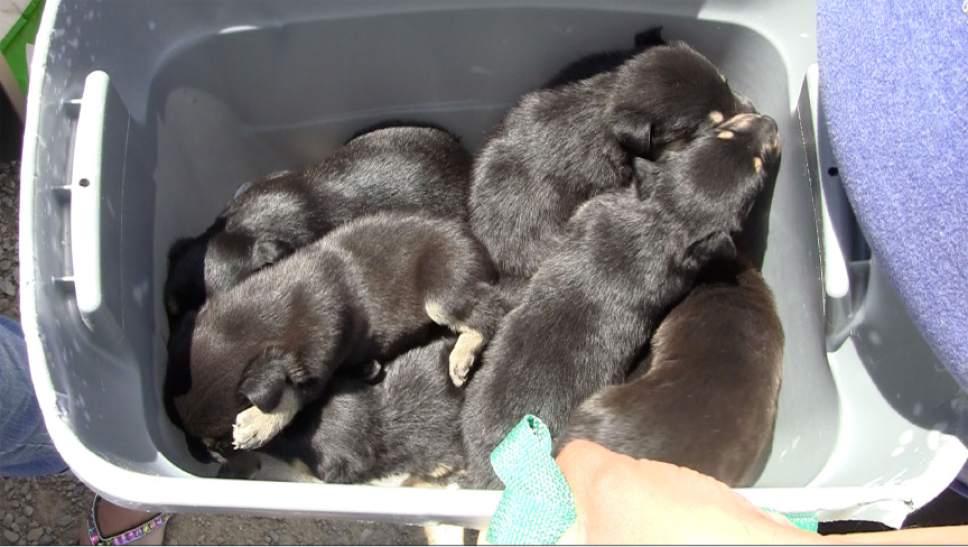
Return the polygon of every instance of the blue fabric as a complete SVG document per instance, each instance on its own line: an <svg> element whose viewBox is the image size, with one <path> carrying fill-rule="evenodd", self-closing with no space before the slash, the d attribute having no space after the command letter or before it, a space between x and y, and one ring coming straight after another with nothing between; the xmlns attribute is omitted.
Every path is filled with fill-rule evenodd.
<svg viewBox="0 0 968 547"><path fill-rule="evenodd" d="M66 470L66 466L54 447L46 431L29 375L26 348L22 331L17 324L0 315L0 476L35 476L53 474Z"/></svg>
<svg viewBox="0 0 968 547"><path fill-rule="evenodd" d="M939 358L964 387L968 388L968 12L968 4L962 0L894 1L818 0L818 39L821 97L825 108L833 148L847 193L868 241L894 283L917 325Z"/></svg>

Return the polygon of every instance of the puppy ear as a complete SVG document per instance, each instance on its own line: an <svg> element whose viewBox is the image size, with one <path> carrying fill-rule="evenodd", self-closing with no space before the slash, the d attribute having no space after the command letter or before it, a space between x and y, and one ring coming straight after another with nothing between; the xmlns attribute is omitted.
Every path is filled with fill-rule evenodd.
<svg viewBox="0 0 968 547"><path fill-rule="evenodd" d="M639 115L616 112L611 125L611 131L614 137L625 150L633 156L643 158L651 158L652 142L652 122Z"/></svg>
<svg viewBox="0 0 968 547"><path fill-rule="evenodd" d="M271 411L277 407L287 386L287 368L285 359L280 360L267 355L254 360L246 369L237 392L262 411L267 412Z"/></svg>
<svg viewBox="0 0 968 547"><path fill-rule="evenodd" d="M721 231L716 231L696 241L689 246L686 252L686 263L693 267L698 268L715 259L732 259L736 257L737 253L733 240L728 233Z"/></svg>
<svg viewBox="0 0 968 547"><path fill-rule="evenodd" d="M293 252L293 247L288 243L280 240L268 239L259 239L253 244L252 253L252 268L257 269L276 263Z"/></svg>

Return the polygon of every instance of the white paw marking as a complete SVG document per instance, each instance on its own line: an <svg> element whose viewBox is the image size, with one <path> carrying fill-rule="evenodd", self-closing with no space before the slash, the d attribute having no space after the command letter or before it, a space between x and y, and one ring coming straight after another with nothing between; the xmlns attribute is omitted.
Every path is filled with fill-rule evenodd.
<svg viewBox="0 0 968 547"><path fill-rule="evenodd" d="M411 475L408 473L400 473L386 476L371 480L367 484L374 486L385 487L398 487L407 486L409 481L411 480Z"/></svg>
<svg viewBox="0 0 968 547"><path fill-rule="evenodd" d="M443 307L435 302L429 301L425 303L425 311L428 317L437 325L452 327L453 320L444 311Z"/></svg>
<svg viewBox="0 0 968 547"><path fill-rule="evenodd" d="M437 524L439 525L429 525L424 527L425 535L428 541L428 545L464 545L464 528L458 526Z"/></svg>
<svg viewBox="0 0 968 547"><path fill-rule="evenodd" d="M236 450L250 450L260 448L285 428L298 412L300 405L293 390L288 388L284 393L277 407L268 413L263 412L254 406L239 413L233 426L233 445Z"/></svg>
<svg viewBox="0 0 968 547"><path fill-rule="evenodd" d="M465 383L475 361L478 352L484 344L484 338L482 334L473 330L466 330L460 334L449 356L449 374L452 382L455 386L460 387Z"/></svg>

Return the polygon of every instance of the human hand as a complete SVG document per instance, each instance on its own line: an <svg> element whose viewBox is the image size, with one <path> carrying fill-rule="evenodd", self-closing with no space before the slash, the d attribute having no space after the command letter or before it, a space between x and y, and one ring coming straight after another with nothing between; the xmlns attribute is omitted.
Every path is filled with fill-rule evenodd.
<svg viewBox="0 0 968 547"><path fill-rule="evenodd" d="M779 516L775 518L757 508L719 481L690 469L656 461L638 460L608 450L594 443L579 440L568 444L559 455L557 462L572 490L576 502L577 521L558 542L563 544L640 543L678 544L697 543L708 544L823 543L824 537L797 529Z"/></svg>

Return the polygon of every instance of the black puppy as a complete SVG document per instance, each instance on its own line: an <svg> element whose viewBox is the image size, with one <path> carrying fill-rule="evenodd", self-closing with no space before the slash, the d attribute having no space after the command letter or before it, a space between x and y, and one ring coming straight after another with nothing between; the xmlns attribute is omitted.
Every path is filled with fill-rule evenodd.
<svg viewBox="0 0 968 547"><path fill-rule="evenodd" d="M560 433L572 411L586 398L605 386L623 381L660 319L690 289L701 267L711 259L736 253L730 235L737 231L779 155L776 123L769 117L744 113L704 131L682 149L666 151L655 164L638 158L635 163L641 183L628 189L601 195L584 204L569 222L567 238L556 254L544 263L526 288L522 302L507 315L481 359L483 363L468 385L462 416L470 484L479 487L495 487L498 481L487 464L490 451L525 414L535 414L547 424L554 436Z"/></svg>
<svg viewBox="0 0 968 547"><path fill-rule="evenodd" d="M529 278L557 244L565 225L579 205L595 195L631 185L633 177L631 157L655 158L666 146L680 146L698 130L708 128L737 113L754 111L747 100L733 93L718 69L706 58L682 42L651 46L614 70L556 88L529 93L512 109L475 160L469 205L472 228L490 252L501 275Z"/></svg>
<svg viewBox="0 0 968 547"><path fill-rule="evenodd" d="M604 72L615 70L635 55L642 52L651 47L667 44L661 33L662 27L656 27L637 33L634 39L634 48L627 50L615 50L596 53L581 58L569 64L546 83L545 88L552 88L586 79Z"/></svg>
<svg viewBox="0 0 968 547"><path fill-rule="evenodd" d="M435 341L402 354L384 367L385 377L374 385L357 378L341 375L334 378L320 399L303 409L287 428L258 451L231 452L219 475L237 478L277 479L264 456L280 460L297 469L307 469L312 476L327 483L360 483L401 475L409 475L409 480L431 483L451 479L463 469L464 462L459 417L463 393L448 380L448 355L455 342L453 336Z"/></svg>
<svg viewBox="0 0 968 547"><path fill-rule="evenodd" d="M449 359L450 378L457 386L463 383L477 354L492 335L506 309L493 282L496 276L489 258L464 223L411 214L381 213L350 222L269 268L258 271L233 288L210 298L194 318L190 316L170 341L166 391L174 421L193 437L218 439L232 432L237 448L258 448L284 428L302 406L318 398L335 370L367 366L375 360L381 363L422 342L435 323L460 333Z"/></svg>
<svg viewBox="0 0 968 547"><path fill-rule="evenodd" d="M780 386L784 336L771 291L760 274L752 266L738 261L714 261L701 274L695 289L663 319L651 341L651 357L640 365L643 374L625 384L604 388L582 403L574 412L557 444L556 451L573 439L587 439L634 458L647 458L686 466L716 478L733 487L750 486L758 477L770 448Z"/></svg>
<svg viewBox="0 0 968 547"><path fill-rule="evenodd" d="M293 251L314 241L332 229L360 216L385 211L419 212L443 218L465 219L471 158L456 138L443 130L427 127L392 127L372 131L353 138L321 162L304 170L281 172L247 185L234 197L212 225L201 236L177 241L169 252L169 272L165 290L165 304L172 325L184 313L199 308L207 296L230 288L254 271L276 262Z"/></svg>

